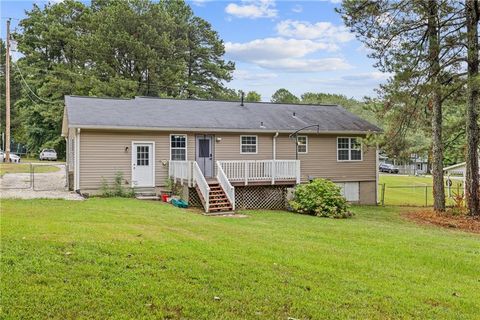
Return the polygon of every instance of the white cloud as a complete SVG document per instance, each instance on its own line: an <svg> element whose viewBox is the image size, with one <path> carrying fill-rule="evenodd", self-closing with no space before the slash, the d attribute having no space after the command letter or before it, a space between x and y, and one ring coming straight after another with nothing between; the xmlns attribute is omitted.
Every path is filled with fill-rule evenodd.
<svg viewBox="0 0 480 320"><path fill-rule="evenodd" d="M276 27L278 34L285 37L290 37L300 39L320 40L330 42L347 42L354 39L354 35L344 26L336 26L329 22L320 22L314 23L292 20L286 20L278 23Z"/></svg>
<svg viewBox="0 0 480 320"><path fill-rule="evenodd" d="M287 59L267 60L259 60L254 62L259 66L268 69L278 70L286 72L320 72L331 71L346 70L352 68L344 59L340 58L333 58L311 59L299 59L285 58Z"/></svg>
<svg viewBox="0 0 480 320"><path fill-rule="evenodd" d="M382 81L387 79L392 75L388 73L384 73L376 71L377 72L373 72L354 74L341 77L342 80L351 81L365 81L365 80Z"/></svg>
<svg viewBox="0 0 480 320"><path fill-rule="evenodd" d="M196 6L202 7L210 0L190 0L191 3Z"/></svg>
<svg viewBox="0 0 480 320"><path fill-rule="evenodd" d="M292 12L296 13L300 13L303 12L303 7L300 5L296 5L292 8Z"/></svg>
<svg viewBox="0 0 480 320"><path fill-rule="evenodd" d="M325 2L329 2L333 4L339 4L343 1L341 0L319 0Z"/></svg>
<svg viewBox="0 0 480 320"><path fill-rule="evenodd" d="M266 80L276 78L278 75L274 73L257 72L256 70L238 70L238 69L234 71L234 79L239 80Z"/></svg>
<svg viewBox="0 0 480 320"><path fill-rule="evenodd" d="M227 54L233 58L244 61L275 59L290 58L299 58L311 53L321 50L333 51L337 49L336 45L317 42L309 40L288 39L280 38L266 38L264 39L258 39L244 43L237 43L227 42L225 46Z"/></svg>
<svg viewBox="0 0 480 320"><path fill-rule="evenodd" d="M304 58L308 55L320 51L326 52L337 50L337 45L330 43L317 42L311 40L287 39L278 37L272 38L258 39L244 43L235 43L227 42L225 46L228 57L238 61L248 62L265 69L276 70L287 72L315 72L345 70L352 67L342 58L337 57L319 58Z"/></svg>
<svg viewBox="0 0 480 320"><path fill-rule="evenodd" d="M233 16L240 18L248 18L252 19L261 18L273 18L277 16L278 12L275 8L275 0L242 0L241 4L231 3L228 4L225 9L225 12Z"/></svg>

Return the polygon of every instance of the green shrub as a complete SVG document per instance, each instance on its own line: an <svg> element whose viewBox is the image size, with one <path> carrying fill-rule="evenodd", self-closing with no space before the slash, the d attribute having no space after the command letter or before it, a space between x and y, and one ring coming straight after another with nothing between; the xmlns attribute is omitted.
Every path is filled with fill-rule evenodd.
<svg viewBox="0 0 480 320"><path fill-rule="evenodd" d="M114 180L113 185L112 187L109 186L107 182L104 178L102 178L101 193L102 197L133 197L134 195L134 190L130 188L125 188L123 184L124 179L123 178L123 173L121 172L116 172Z"/></svg>
<svg viewBox="0 0 480 320"><path fill-rule="evenodd" d="M112 193L107 181L104 177L102 177L101 188L100 187L101 192L101 196L104 197L111 197L112 195Z"/></svg>
<svg viewBox="0 0 480 320"><path fill-rule="evenodd" d="M175 182L174 179L170 178L167 178L165 181L165 191L169 191L171 194L172 195L180 195L182 190L182 186L180 184Z"/></svg>
<svg viewBox="0 0 480 320"><path fill-rule="evenodd" d="M340 187L328 180L322 179L316 179L307 184L302 184L297 186L294 191L293 198L289 203L294 212L325 217L340 218L352 217L352 213L348 210L349 206L345 198L342 196Z"/></svg>

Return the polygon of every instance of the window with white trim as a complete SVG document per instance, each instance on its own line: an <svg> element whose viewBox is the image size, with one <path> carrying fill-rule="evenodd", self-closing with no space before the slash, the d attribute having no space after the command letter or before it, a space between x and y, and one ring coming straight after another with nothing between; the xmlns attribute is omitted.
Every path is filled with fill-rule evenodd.
<svg viewBox="0 0 480 320"><path fill-rule="evenodd" d="M250 153L254 154L257 153L257 136L254 135L250 136L244 135L240 137L241 143L240 150L242 154L246 154Z"/></svg>
<svg viewBox="0 0 480 320"><path fill-rule="evenodd" d="M337 140L337 161L362 161L362 148L361 143L359 138L339 137Z"/></svg>
<svg viewBox="0 0 480 320"><path fill-rule="evenodd" d="M300 153L307 153L308 151L308 137L306 136L297 136L297 152Z"/></svg>
<svg viewBox="0 0 480 320"><path fill-rule="evenodd" d="M185 161L186 159L187 149L186 151L187 145L187 136L185 135L171 135L170 138L170 148L171 160L174 161Z"/></svg>

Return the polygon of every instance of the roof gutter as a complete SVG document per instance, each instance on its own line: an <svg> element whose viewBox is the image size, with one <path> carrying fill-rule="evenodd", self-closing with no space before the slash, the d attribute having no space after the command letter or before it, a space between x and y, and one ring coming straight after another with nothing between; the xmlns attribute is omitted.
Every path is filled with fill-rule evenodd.
<svg viewBox="0 0 480 320"><path fill-rule="evenodd" d="M148 127L124 126L113 126L91 125L86 125L70 124L68 128L78 128L96 130L141 131L153 131L176 132L227 132L236 133L240 132L259 133L286 133L291 134L292 130L263 129L246 129L238 128L240 129L226 128L188 128ZM319 130L304 130L308 133L333 134L378 134L383 133L380 131L373 131L351 130L335 130L331 131Z"/></svg>

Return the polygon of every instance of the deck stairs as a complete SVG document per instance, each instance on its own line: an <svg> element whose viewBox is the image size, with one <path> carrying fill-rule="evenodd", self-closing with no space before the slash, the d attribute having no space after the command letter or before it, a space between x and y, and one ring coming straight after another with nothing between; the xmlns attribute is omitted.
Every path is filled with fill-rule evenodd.
<svg viewBox="0 0 480 320"><path fill-rule="evenodd" d="M209 197L209 208L206 214L210 214L217 213L215 214L224 213L232 213L233 209L232 205L217 179L213 178L214 179L208 179L207 182L210 188ZM200 191L197 186L197 192L202 202L205 206L204 200Z"/></svg>

